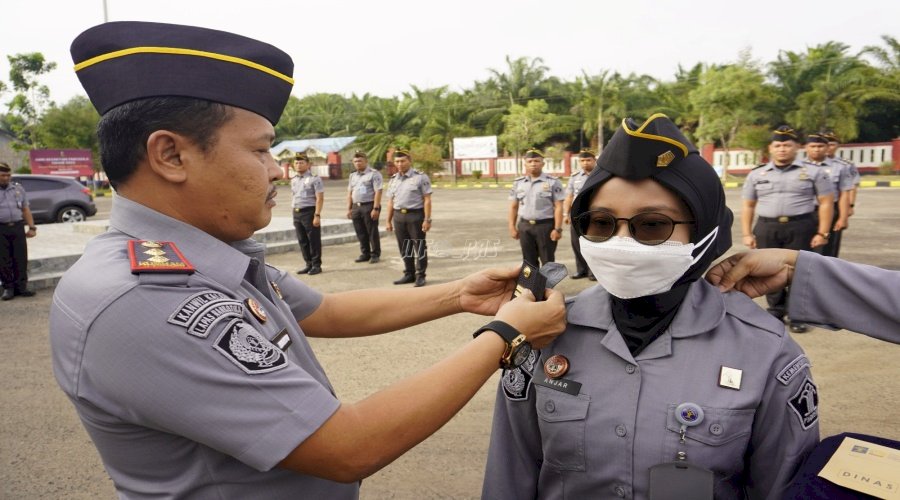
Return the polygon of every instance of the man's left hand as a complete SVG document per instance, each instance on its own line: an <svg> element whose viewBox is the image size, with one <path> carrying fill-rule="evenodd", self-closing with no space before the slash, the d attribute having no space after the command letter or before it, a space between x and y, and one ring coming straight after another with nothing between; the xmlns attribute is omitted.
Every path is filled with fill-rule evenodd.
<svg viewBox="0 0 900 500"><path fill-rule="evenodd" d="M26 233L26 238L31 238L36 236L36 229L28 229L28 231Z"/></svg>
<svg viewBox="0 0 900 500"><path fill-rule="evenodd" d="M520 266L488 269L468 276L459 281L459 303L461 311L484 315L495 315L500 307L511 299L518 275L520 271Z"/></svg>

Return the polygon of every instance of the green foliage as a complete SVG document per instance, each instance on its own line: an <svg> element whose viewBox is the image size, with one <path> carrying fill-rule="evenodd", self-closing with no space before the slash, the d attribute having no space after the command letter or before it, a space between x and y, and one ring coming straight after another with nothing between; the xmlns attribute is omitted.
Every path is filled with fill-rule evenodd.
<svg viewBox="0 0 900 500"><path fill-rule="evenodd" d="M483 172L480 170L472 170L472 174L475 179L478 180L482 178Z"/></svg>
<svg viewBox="0 0 900 500"><path fill-rule="evenodd" d="M442 155L440 147L432 144L424 143L414 143L410 148L410 152L416 169L424 172L430 175L437 171L441 170Z"/></svg>
<svg viewBox="0 0 900 500"><path fill-rule="evenodd" d="M88 99L82 96L76 96L61 107L53 106L44 114L43 118L34 129L34 135L36 142L46 148L57 149L92 149L95 171L100 171L99 152L99 145L96 134L96 128L100 117Z"/></svg>
<svg viewBox="0 0 900 500"><path fill-rule="evenodd" d="M53 104L49 98L49 87L39 84L38 77L56 68L56 63L45 61L44 55L39 52L30 53L7 56L10 65L9 78L14 94L7 105L9 112L4 120L5 124L9 129L22 143L13 145L19 149L29 149L36 146L42 146L34 139L34 129L42 116L45 108Z"/></svg>

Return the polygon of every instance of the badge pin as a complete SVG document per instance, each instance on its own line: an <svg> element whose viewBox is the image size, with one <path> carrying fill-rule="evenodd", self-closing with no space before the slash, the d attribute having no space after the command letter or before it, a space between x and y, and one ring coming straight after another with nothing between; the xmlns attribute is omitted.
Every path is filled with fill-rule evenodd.
<svg viewBox="0 0 900 500"><path fill-rule="evenodd" d="M543 368L546 375L552 379L557 379L563 376L567 373L570 366L568 359L562 355L557 354L550 357L545 363Z"/></svg>
<svg viewBox="0 0 900 500"><path fill-rule="evenodd" d="M251 298L247 298L245 301L245 304L251 313L256 319L262 323L266 322L268 318L266 313L257 301Z"/></svg>
<svg viewBox="0 0 900 500"><path fill-rule="evenodd" d="M279 286L278 286L276 282L272 281L270 281L270 283L274 291L279 299L283 300L284 298Z"/></svg>
<svg viewBox="0 0 900 500"><path fill-rule="evenodd" d="M704 420L704 411L700 406L694 403L687 402L677 406L675 412L675 418L681 425L679 432L680 434L680 443L685 444L685 435L688 428L698 425ZM679 453L681 459L684 459L685 455Z"/></svg>
<svg viewBox="0 0 900 500"><path fill-rule="evenodd" d="M718 384L720 387L732 389L740 391L742 375L742 370L734 368L732 368L722 365L720 369L719 381Z"/></svg>

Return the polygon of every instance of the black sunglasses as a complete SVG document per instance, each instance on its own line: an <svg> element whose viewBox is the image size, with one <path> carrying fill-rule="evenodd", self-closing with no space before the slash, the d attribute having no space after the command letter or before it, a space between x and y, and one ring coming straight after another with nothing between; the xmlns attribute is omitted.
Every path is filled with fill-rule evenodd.
<svg viewBox="0 0 900 500"><path fill-rule="evenodd" d="M696 221L677 221L663 214L657 213L642 213L629 218L617 218L605 211L587 211L575 217L575 228L579 235L593 242L603 242L608 240L616 233L619 221L627 222L630 234L637 241L642 244L651 246L658 245L668 240L672 235L677 224L692 224Z"/></svg>

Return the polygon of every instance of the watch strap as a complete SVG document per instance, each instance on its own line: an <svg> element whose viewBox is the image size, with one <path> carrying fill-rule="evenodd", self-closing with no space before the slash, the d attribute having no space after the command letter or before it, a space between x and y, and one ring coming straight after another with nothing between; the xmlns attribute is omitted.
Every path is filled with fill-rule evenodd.
<svg viewBox="0 0 900 500"><path fill-rule="evenodd" d="M473 333L473 338L477 338L482 333L489 330L495 332L502 337L508 346L512 343L513 340L522 334L517 329L505 322L499 320L495 320L488 323Z"/></svg>

